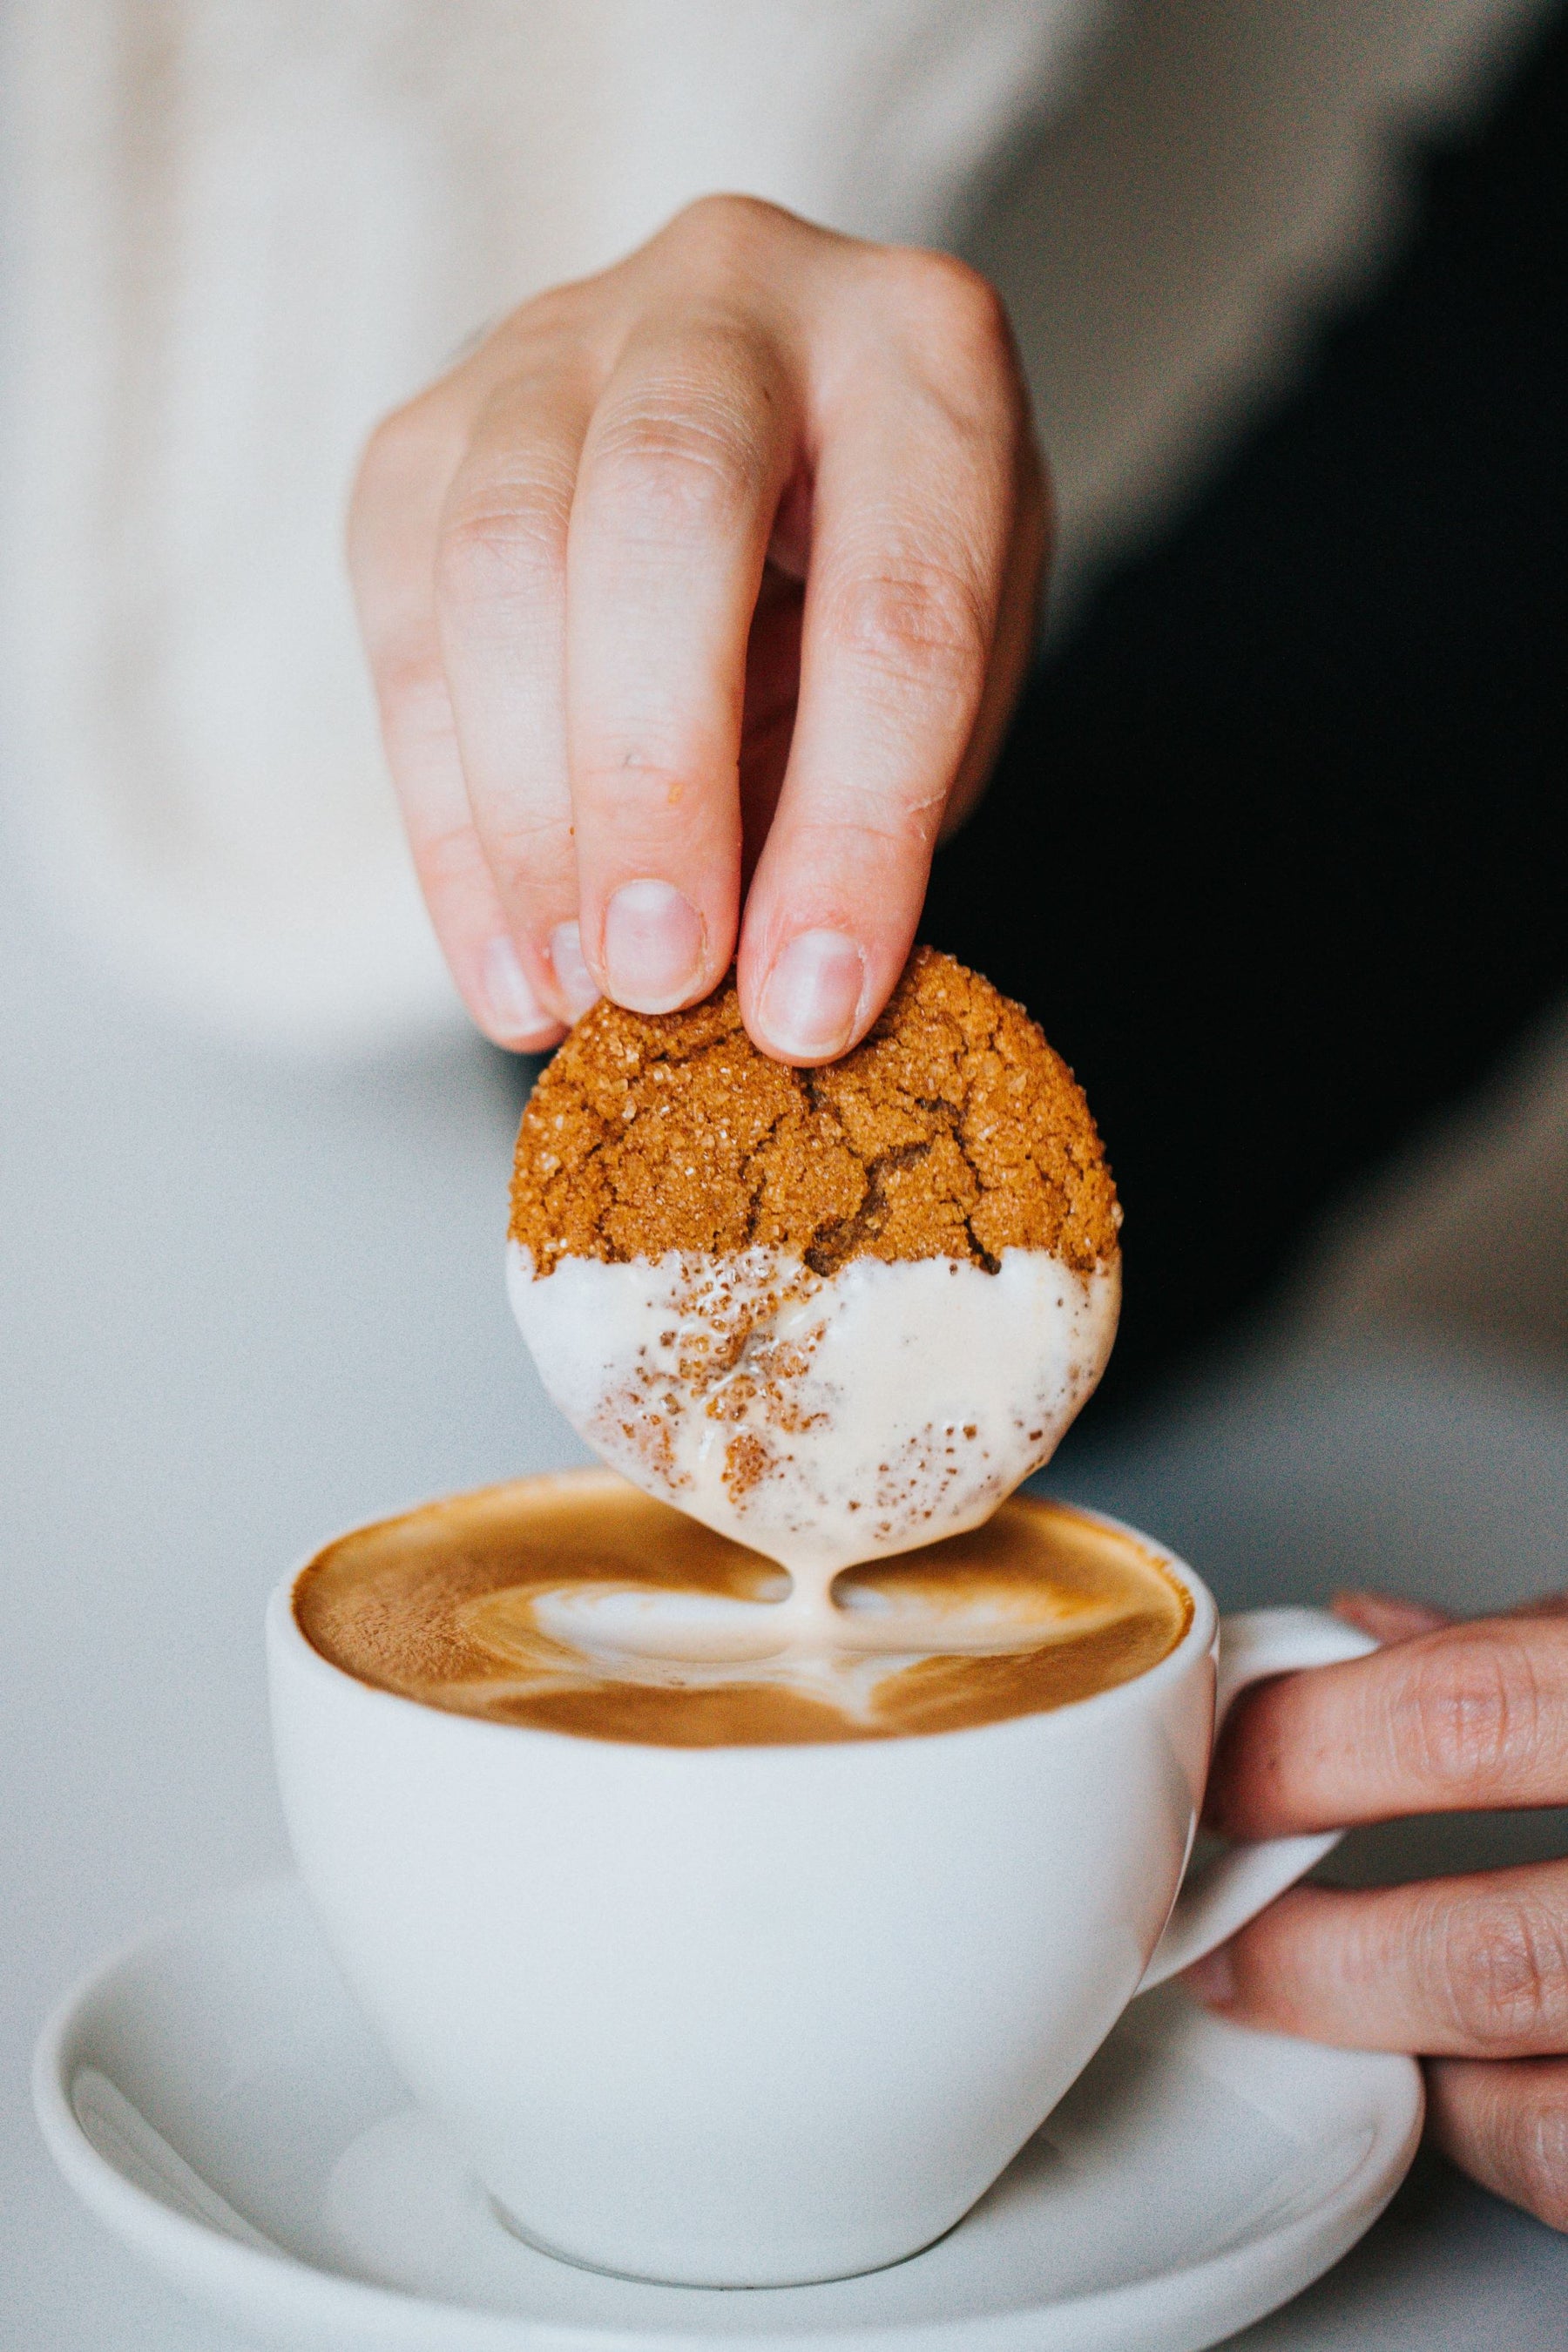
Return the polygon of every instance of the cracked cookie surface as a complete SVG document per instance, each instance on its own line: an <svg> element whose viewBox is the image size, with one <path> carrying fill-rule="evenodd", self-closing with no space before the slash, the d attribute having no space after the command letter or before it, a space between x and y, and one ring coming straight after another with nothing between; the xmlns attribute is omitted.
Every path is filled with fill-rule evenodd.
<svg viewBox="0 0 1568 2352"><path fill-rule="evenodd" d="M623 1262L676 1252L731 1255L763 1245L788 1253L824 1276L858 1255L892 1261L951 1256L994 1270L1006 1248L1044 1249L1083 1274L1115 1258L1120 1214L1109 1165L1081 1088L1030 1017L982 977L931 949L918 949L868 1039L841 1060L818 1070L796 1071L763 1056L744 1033L733 981L704 1003L671 1015L640 1016L602 1001L579 1024L540 1078L521 1119L512 1181L510 1234L545 1276L565 1256Z"/></svg>

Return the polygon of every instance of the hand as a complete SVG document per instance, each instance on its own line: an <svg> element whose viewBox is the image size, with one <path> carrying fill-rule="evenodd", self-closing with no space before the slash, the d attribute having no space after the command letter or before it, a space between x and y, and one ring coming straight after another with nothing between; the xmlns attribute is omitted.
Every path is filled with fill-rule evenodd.
<svg viewBox="0 0 1568 2352"><path fill-rule="evenodd" d="M1559 2229L1568 2229L1568 1860L1412 1885L1354 1892L1298 1886L1187 1977L1199 1997L1239 2020L1342 2046L1409 2051L1427 2057L1429 2126L1439 2146L1475 2179ZM1388 1644L1375 1655L1265 1683L1238 1702L1218 1746L1207 1809L1214 1827L1249 1839L1444 1811L1558 1805L1568 1801L1568 1603L1545 1601L1509 1616L1458 1623L1413 1605L1363 1595L1341 1602L1340 1611Z"/></svg>
<svg viewBox="0 0 1568 2352"><path fill-rule="evenodd" d="M529 1049L552 1043L599 992L647 1013L699 1001L738 957L742 1014L759 1045L788 1063L821 1063L857 1042L879 1012L911 946L935 840L979 790L1031 654L1047 529L1046 495L1015 350L998 298L974 272L945 257L848 240L750 199L700 201L616 268L531 301L372 437L352 505L349 555L388 754L420 878L447 961L476 1021L497 1043Z"/></svg>

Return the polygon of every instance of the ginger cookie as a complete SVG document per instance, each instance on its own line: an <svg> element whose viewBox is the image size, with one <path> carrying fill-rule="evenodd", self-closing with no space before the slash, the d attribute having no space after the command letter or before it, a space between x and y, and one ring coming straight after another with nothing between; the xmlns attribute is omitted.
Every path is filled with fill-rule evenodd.
<svg viewBox="0 0 1568 2352"><path fill-rule="evenodd" d="M640 1016L602 1001L580 1023L541 1077L521 1120L512 1183L509 1273L513 1305L547 1389L587 1443L637 1485L814 1580L975 1525L1050 1453L1099 1379L1113 1339L1120 1294L1119 1207L1105 1155L1081 1088L1025 1011L950 957L920 949L868 1037L836 1064L804 1071L772 1062L746 1036L732 981L706 1003L673 1015Z"/></svg>

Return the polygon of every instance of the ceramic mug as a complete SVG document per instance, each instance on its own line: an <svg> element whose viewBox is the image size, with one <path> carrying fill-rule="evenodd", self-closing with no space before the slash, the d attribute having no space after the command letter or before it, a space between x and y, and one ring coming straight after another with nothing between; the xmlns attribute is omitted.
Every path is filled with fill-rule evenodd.
<svg viewBox="0 0 1568 2352"><path fill-rule="evenodd" d="M582 2264L651 2281L755 2286L824 2281L879 2268L922 2248L956 2223L1037 2128L1134 1997L1221 1942L1329 1850L1331 1834L1235 1847L1180 1895L1205 1787L1217 1710L1258 1676L1363 1654L1367 1639L1316 1611L1272 1610L1225 1621L1196 1575L1151 1539L1124 1529L1191 1593L1193 1622L1175 1650L1135 1679L1057 1709L957 1730L872 1742L689 1749L598 1740L450 1714L367 1685L321 1657L298 1629L289 1579L272 1597L268 1631L275 1747L284 1811L303 1880L336 1960L414 2095L464 2150L506 2220L533 2244Z"/></svg>

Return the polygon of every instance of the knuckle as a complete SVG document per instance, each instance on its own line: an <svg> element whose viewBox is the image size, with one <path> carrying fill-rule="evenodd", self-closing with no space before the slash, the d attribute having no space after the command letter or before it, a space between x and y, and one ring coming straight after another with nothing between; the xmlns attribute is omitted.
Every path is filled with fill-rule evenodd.
<svg viewBox="0 0 1568 2352"><path fill-rule="evenodd" d="M525 880L535 887L548 882L569 882L574 874L573 833L570 814L546 811L534 814L489 813L479 833L488 860L515 884Z"/></svg>
<svg viewBox="0 0 1568 2352"><path fill-rule="evenodd" d="M871 372L880 375L892 354L893 378L917 432L947 455L984 502L1026 497L1039 463L1032 402L1005 305L995 289L978 273L944 254L909 253L899 256L879 313L883 332Z"/></svg>
<svg viewBox="0 0 1568 2352"><path fill-rule="evenodd" d="M445 701L446 689L445 671L437 649L422 638L415 641L395 638L373 648L372 657L375 686L384 711L401 719Z"/></svg>
<svg viewBox="0 0 1568 2352"><path fill-rule="evenodd" d="M436 591L440 603L474 617L498 608L503 616L514 614L519 606L548 594L561 578L566 516L560 492L544 484L519 475L488 479L457 494L441 528L436 556Z"/></svg>
<svg viewBox="0 0 1568 2352"><path fill-rule="evenodd" d="M399 491L427 459L432 438L422 401L416 401L390 413L376 423L363 445L357 473L354 494L356 502L373 499L383 492Z"/></svg>
<svg viewBox="0 0 1568 2352"><path fill-rule="evenodd" d="M662 237L691 257L718 266L720 269L751 256L759 244L772 241L804 226L792 214L764 199L725 192L703 194L679 210L662 232Z"/></svg>
<svg viewBox="0 0 1568 2352"><path fill-rule="evenodd" d="M847 838L852 839L855 854L867 875L897 871L912 851L928 855L935 838L945 802L945 795L912 796L862 791L837 793L832 819L809 819L800 824L796 837L803 861L826 870L842 866Z"/></svg>
<svg viewBox="0 0 1568 2352"><path fill-rule="evenodd" d="M1514 1777L1534 1761L1542 1741L1546 1697L1527 1644L1512 1638L1490 1638L1437 1644L1412 1661L1410 1682L1394 1698L1394 1727L1403 1763L1419 1778L1449 1791L1484 1791L1506 1774Z"/></svg>
<svg viewBox="0 0 1568 2352"><path fill-rule="evenodd" d="M931 690L978 686L989 653L989 615L973 582L955 567L926 562L909 561L874 572L860 572L842 586L834 601L833 619L835 638L862 665L889 677Z"/></svg>
<svg viewBox="0 0 1568 2352"><path fill-rule="evenodd" d="M903 297L928 304L950 320L973 328L976 332L1007 334L1005 308L996 289L982 272L957 257L931 247L884 248Z"/></svg>
<svg viewBox="0 0 1568 2352"><path fill-rule="evenodd" d="M883 248L884 281L899 319L906 323L921 349L941 351L950 369L956 362L988 381L1000 374L1010 380L1017 373L1015 340L1005 305L996 288L979 271L955 257L934 250Z"/></svg>
<svg viewBox="0 0 1568 2352"><path fill-rule="evenodd" d="M613 810L616 827L628 841L632 830L645 845L670 827L681 831L689 804L690 764L681 762L678 747L668 728L662 728L650 717L636 738L606 730L595 742L581 762L582 781L596 804Z"/></svg>
<svg viewBox="0 0 1568 2352"><path fill-rule="evenodd" d="M454 824L410 824L410 842L424 888L434 898L448 898L470 888L483 866L482 852L471 825L465 822Z"/></svg>
<svg viewBox="0 0 1568 2352"><path fill-rule="evenodd" d="M351 489L346 517L345 552L356 595L368 609L384 602L387 585L385 559L387 527L423 501L440 466L435 436L423 400L394 412L377 422L361 449Z"/></svg>
<svg viewBox="0 0 1568 2352"><path fill-rule="evenodd" d="M411 790L420 777L451 756L456 746L452 713L444 673L437 662L395 656L388 666L376 669L375 680L383 741L394 779Z"/></svg>
<svg viewBox="0 0 1568 2352"><path fill-rule="evenodd" d="M1568 2024L1568 1957L1563 1927L1534 1893L1500 1889L1449 1910L1441 1928L1442 1968L1456 2027L1467 2044L1479 2052L1500 2056L1560 2046Z"/></svg>
<svg viewBox="0 0 1568 2352"><path fill-rule="evenodd" d="M351 559L363 534L425 506L449 478L461 448L461 420L456 404L442 386L435 386L383 417L372 429L361 449L349 501L348 531Z"/></svg>
<svg viewBox="0 0 1568 2352"><path fill-rule="evenodd" d="M618 530L627 535L659 538L725 530L745 506L761 477L763 460L754 435L745 429L731 401L691 386L641 399L633 411L604 420L598 455L602 490L615 513ZM700 359L692 369L694 378L701 372Z"/></svg>
<svg viewBox="0 0 1568 2352"><path fill-rule="evenodd" d="M571 280L541 289L505 318L492 332L503 341L514 364L523 366L571 362L580 356L584 334L594 311L594 280Z"/></svg>

